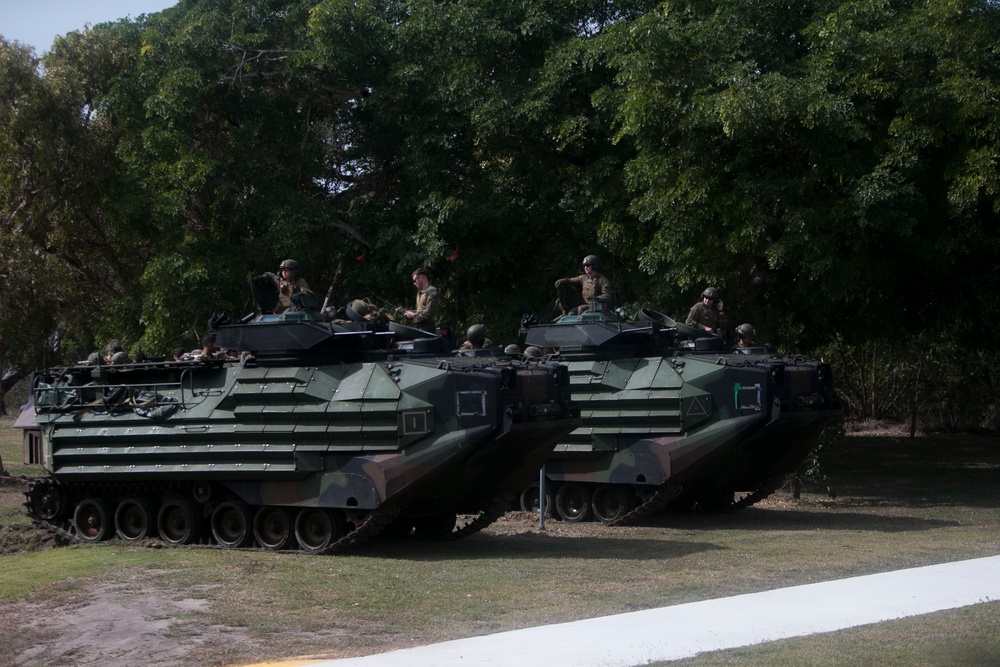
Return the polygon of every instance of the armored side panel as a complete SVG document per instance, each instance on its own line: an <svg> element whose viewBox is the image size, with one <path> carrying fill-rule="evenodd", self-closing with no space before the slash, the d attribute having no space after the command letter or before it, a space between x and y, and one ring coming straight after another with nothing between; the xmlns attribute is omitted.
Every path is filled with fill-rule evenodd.
<svg viewBox="0 0 1000 667"><path fill-rule="evenodd" d="M715 510L741 508L767 496L801 465L811 451L822 428L840 415L839 399L833 389L830 365L798 357L781 357L762 348L736 350L717 337L689 338L702 335L696 329L684 328L661 316L627 324L604 313L562 318L556 323L527 328L525 344L559 350L557 358L569 368L573 401L581 410L582 425L560 441L544 469L557 515L572 521L594 517L608 524L623 523L668 505L694 505ZM521 495L524 508L536 507L537 485L529 485Z"/></svg>
<svg viewBox="0 0 1000 667"><path fill-rule="evenodd" d="M274 550L298 547L323 553L372 535L392 523L423 531L452 532L457 514L477 515L476 530L496 517L499 500L526 485L551 453L556 440L575 427L565 368L490 358L461 359L417 354L411 348L386 347L393 334L361 326L350 328L308 319L264 317L250 324L220 327L216 341L244 352L241 362L231 358L120 366L75 366L36 373L33 380L34 424L40 432L43 467L49 475L28 492L28 509L37 520L71 538L94 542L116 534L129 541L157 535L174 544L207 540L226 547L258 546Z"/></svg>

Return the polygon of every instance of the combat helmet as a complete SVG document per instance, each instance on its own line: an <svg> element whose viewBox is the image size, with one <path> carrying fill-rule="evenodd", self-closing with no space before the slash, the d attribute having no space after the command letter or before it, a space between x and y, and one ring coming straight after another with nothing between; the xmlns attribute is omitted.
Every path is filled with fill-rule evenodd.
<svg viewBox="0 0 1000 667"><path fill-rule="evenodd" d="M708 287L702 292L701 297L704 298L709 298L713 300L718 300L718 290L713 287Z"/></svg>
<svg viewBox="0 0 1000 667"><path fill-rule="evenodd" d="M596 255L588 255L583 259L582 264L584 267L588 266L592 266L596 269L600 269L601 267L600 261Z"/></svg>
<svg viewBox="0 0 1000 667"><path fill-rule="evenodd" d="M367 315L371 314L375 310L370 304L363 300L359 299L355 299L348 303L345 309L349 320L358 322L365 321Z"/></svg>
<svg viewBox="0 0 1000 667"><path fill-rule="evenodd" d="M482 347L486 341L487 330L485 326L481 324L476 324L469 327L467 331L467 340L477 347Z"/></svg>
<svg viewBox="0 0 1000 667"><path fill-rule="evenodd" d="M279 273L286 268L291 270L293 279L295 279L299 276L300 268L298 262L292 259L285 259L279 266Z"/></svg>
<svg viewBox="0 0 1000 667"><path fill-rule="evenodd" d="M739 337L743 339L752 339L755 333L753 327L748 323L743 323L737 327L736 332Z"/></svg>

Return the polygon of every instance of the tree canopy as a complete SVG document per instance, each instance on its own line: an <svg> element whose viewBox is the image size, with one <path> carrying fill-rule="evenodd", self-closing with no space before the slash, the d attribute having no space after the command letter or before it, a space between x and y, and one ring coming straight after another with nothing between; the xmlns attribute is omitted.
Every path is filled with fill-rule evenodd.
<svg viewBox="0 0 1000 667"><path fill-rule="evenodd" d="M943 329L974 346L1000 313L1000 278L996 264L1000 210L1000 6L992 0L731 0L624 0L183 0L168 11L65 35L40 59L22 44L0 41L0 356L26 370L117 337L155 354L197 340L212 312L249 312L248 279L293 256L321 296L342 259L346 268L339 298L368 296L412 304L411 269L428 265L444 299L444 321L457 329L485 321L495 341L512 342L522 312L551 316L554 279L575 274L584 254L599 254L627 308L651 307L681 317L709 283L721 289L732 320L751 321L769 340L797 347Z"/></svg>

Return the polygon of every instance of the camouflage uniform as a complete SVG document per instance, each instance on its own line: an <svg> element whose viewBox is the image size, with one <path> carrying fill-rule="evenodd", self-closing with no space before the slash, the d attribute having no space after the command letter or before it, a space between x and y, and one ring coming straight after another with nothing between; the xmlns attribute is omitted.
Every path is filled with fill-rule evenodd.
<svg viewBox="0 0 1000 667"><path fill-rule="evenodd" d="M290 281L285 279L282 276L271 273L266 274L271 277L277 286L279 303L275 312L282 312L294 305L291 298L293 294L301 293L313 294L307 283L304 279L300 277Z"/></svg>
<svg viewBox="0 0 1000 667"><path fill-rule="evenodd" d="M719 311L714 301L707 305L701 300L690 309L686 322L687 326L705 327L709 327L714 331L718 332L728 330L728 319L724 312Z"/></svg>
<svg viewBox="0 0 1000 667"><path fill-rule="evenodd" d="M561 285L572 283L580 285L584 305L578 308L576 314L589 311L591 301L603 304L609 308L613 306L614 296L610 281L602 274L593 269L589 275L584 274L576 277L560 279L556 283L557 288Z"/></svg>
<svg viewBox="0 0 1000 667"><path fill-rule="evenodd" d="M416 304L414 311L413 323L419 328L432 333L436 331L436 327L434 319L439 307L439 299L438 290L434 287L428 284L426 288L417 293Z"/></svg>

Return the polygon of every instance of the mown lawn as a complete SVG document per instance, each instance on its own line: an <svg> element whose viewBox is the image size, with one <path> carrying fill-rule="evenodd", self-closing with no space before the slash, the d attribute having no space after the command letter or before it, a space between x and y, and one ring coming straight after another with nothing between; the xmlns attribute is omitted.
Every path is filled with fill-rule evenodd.
<svg viewBox="0 0 1000 667"><path fill-rule="evenodd" d="M0 664L14 663L40 641L53 642L49 657L30 663L50 666L98 656L108 665L135 664L135 654L110 655L99 645L59 653L61 634L41 632L25 623L42 613L54 620L98 599L112 610L144 600L160 601L172 626L149 635L143 642L181 642L191 649L160 664L229 665L302 655L345 657L487 633L909 567L1000 554L1000 442L981 438L922 438L915 440L851 437L821 453L827 481L795 500L785 491L765 503L733 515L661 515L643 525L623 528L548 522L542 531L530 514L513 514L480 534L455 543L376 540L345 555L328 557L124 545L118 542L18 552L16 544L30 532L14 484L0 485L0 522L15 534L0 546ZM959 657L961 665L1000 663L1000 605L991 604L875 626L718 653L685 661L690 664L953 664L944 658ZM5 425L0 426L0 455L15 475L9 456L20 460L20 444ZM188 603L192 610L175 613L167 603Z"/></svg>

